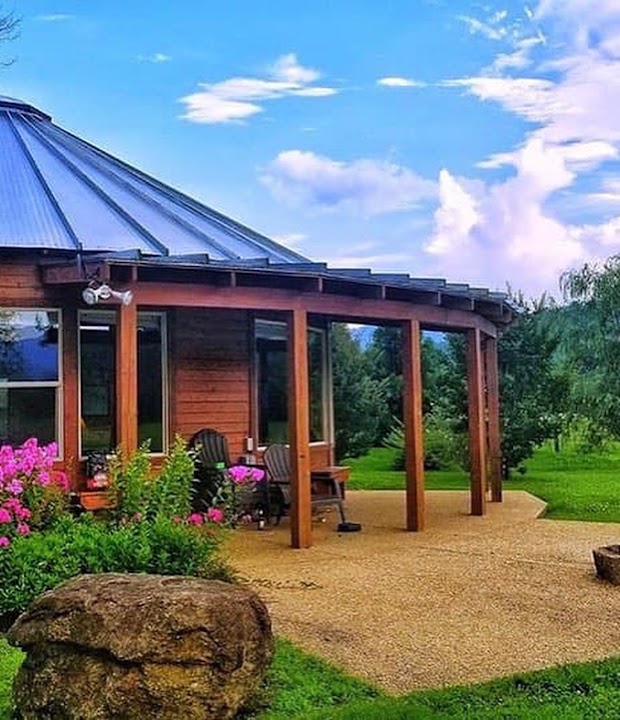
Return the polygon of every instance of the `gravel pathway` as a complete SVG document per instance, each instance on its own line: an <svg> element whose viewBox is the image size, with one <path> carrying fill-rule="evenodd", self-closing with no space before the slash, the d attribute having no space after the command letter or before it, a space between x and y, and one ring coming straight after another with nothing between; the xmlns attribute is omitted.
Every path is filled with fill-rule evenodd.
<svg viewBox="0 0 620 720"><path fill-rule="evenodd" d="M489 504L489 513L483 518L469 516L467 492L427 491L427 530L420 534L403 532L404 493L392 491L351 491L347 493L348 517L364 524L362 533L338 535L336 512L314 525L314 548L302 551L290 550L288 522L262 533L250 528L235 533L228 547L231 561L241 574L267 600L276 632L304 648L389 691L398 693L420 688L476 682L516 672L620 654L620 588L596 580L590 555L593 547L620 541L620 525L536 519L544 510L544 502L522 491L506 492L503 504Z"/></svg>

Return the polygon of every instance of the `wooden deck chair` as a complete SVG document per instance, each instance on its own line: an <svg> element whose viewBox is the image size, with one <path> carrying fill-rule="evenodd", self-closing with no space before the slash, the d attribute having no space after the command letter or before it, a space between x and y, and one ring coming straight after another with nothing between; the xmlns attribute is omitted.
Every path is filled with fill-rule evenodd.
<svg viewBox="0 0 620 720"><path fill-rule="evenodd" d="M281 488L285 501L286 507L290 506L291 495L290 491L291 475L290 452L288 445L280 444L273 444L265 450L263 458L269 477L270 484ZM339 532L354 532L360 530L361 526L357 523L347 522L341 488L339 482L333 481L333 494L328 496L313 497L311 501L313 509L325 505L337 505L341 521L338 526ZM282 518L278 515L277 522Z"/></svg>
<svg viewBox="0 0 620 720"><path fill-rule="evenodd" d="M227 470L231 465L228 444L225 436L218 431L211 428L206 428L200 430L193 435L188 444L189 448L195 451L196 457L192 507L195 512L205 512L211 504L223 482L227 481Z"/></svg>

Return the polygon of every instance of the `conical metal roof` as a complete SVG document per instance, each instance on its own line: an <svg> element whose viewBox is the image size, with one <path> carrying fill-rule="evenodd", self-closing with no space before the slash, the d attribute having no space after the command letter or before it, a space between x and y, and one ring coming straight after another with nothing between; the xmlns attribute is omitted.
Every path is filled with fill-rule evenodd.
<svg viewBox="0 0 620 720"><path fill-rule="evenodd" d="M305 258L161 182L55 125L50 116L26 102L0 95L0 248L69 251L115 252L134 249L147 256L205 254L212 260L227 261L261 259L271 263L298 263Z"/></svg>

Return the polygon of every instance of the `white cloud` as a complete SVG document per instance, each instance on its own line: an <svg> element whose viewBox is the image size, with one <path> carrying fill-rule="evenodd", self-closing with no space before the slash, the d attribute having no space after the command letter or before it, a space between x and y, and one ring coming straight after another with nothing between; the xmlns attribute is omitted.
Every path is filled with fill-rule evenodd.
<svg viewBox="0 0 620 720"><path fill-rule="evenodd" d="M471 34L479 34L491 40L502 40L507 36L508 32L507 28L500 23L506 19L506 12L505 11L492 15L486 22L472 16L460 15L457 19L466 24Z"/></svg>
<svg viewBox="0 0 620 720"><path fill-rule="evenodd" d="M424 82L404 77L397 76L381 77L376 81L378 85L390 87L423 87L427 85Z"/></svg>
<svg viewBox="0 0 620 720"><path fill-rule="evenodd" d="M43 22L64 22L72 20L76 17L72 14L60 13L53 13L51 14L45 14L36 16L36 20Z"/></svg>
<svg viewBox="0 0 620 720"><path fill-rule="evenodd" d="M436 196L436 184L421 177L411 170L391 162L363 158L348 162L339 161L307 151L289 150L280 153L261 174L260 179L278 200L293 206L326 211L345 211L366 217L379 214L411 209L423 201Z"/></svg>
<svg viewBox="0 0 620 720"><path fill-rule="evenodd" d="M440 177L440 205L435 215L434 232L425 249L444 273L450 270L487 284L499 276L528 291L557 290L557 276L567 268L620 251L620 223L615 202L620 201L620 176L610 173L599 192L579 193L576 180L608 168L620 155L620 40L620 3L616 0L542 0L534 10L525 9L535 34L521 34L514 39L511 52L498 54L492 65L475 76L446 81L445 86L459 88L483 101L496 103L506 111L531 124L520 146L497 152L477 164L483 168L509 167L515 173L507 179L484 183L474 189L445 170ZM555 200L571 197L574 206L593 208L597 203L616 212L613 217L580 224L573 212L570 222L562 218L562 203ZM545 47L545 63L535 62L537 48L542 48L546 37L536 23L543 23L551 40ZM514 75L527 68L527 74Z"/></svg>
<svg viewBox="0 0 620 720"><path fill-rule="evenodd" d="M319 71L299 65L295 54L291 53L280 57L269 67L265 78L249 77L235 77L212 84L201 84L199 91L183 97L179 100L186 106L183 118L189 121L208 124L239 122L263 111L263 101L293 96L310 97L324 97L336 94L337 90L331 87L312 85L320 76Z"/></svg>
<svg viewBox="0 0 620 720"><path fill-rule="evenodd" d="M147 62L155 64L170 62L173 58L171 56L165 53L157 52L149 55L145 55L141 54L136 57L141 62Z"/></svg>

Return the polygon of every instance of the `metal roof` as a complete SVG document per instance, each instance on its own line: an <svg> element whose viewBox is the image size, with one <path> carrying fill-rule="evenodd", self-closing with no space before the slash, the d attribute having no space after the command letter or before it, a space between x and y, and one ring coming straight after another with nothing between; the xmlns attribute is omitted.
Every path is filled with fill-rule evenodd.
<svg viewBox="0 0 620 720"><path fill-rule="evenodd" d="M26 102L0 95L0 248L113 252L136 248L147 256L203 254L214 260L263 259L274 262L301 262L305 258L166 185L55 125L49 116Z"/></svg>
<svg viewBox="0 0 620 720"><path fill-rule="evenodd" d="M503 324L510 322L517 310L505 294L431 278L416 278L404 273L374 273L368 269L341 269L314 262L181 193L54 124L50 116L26 102L0 95L0 250L46 251L48 262L55 263L54 256L77 255L115 264L134 263L191 269L209 266L215 270L251 270L275 277L288 274L320 277L344 285L377 285L390 289L391 296L412 300L434 294L438 305L461 305Z"/></svg>

